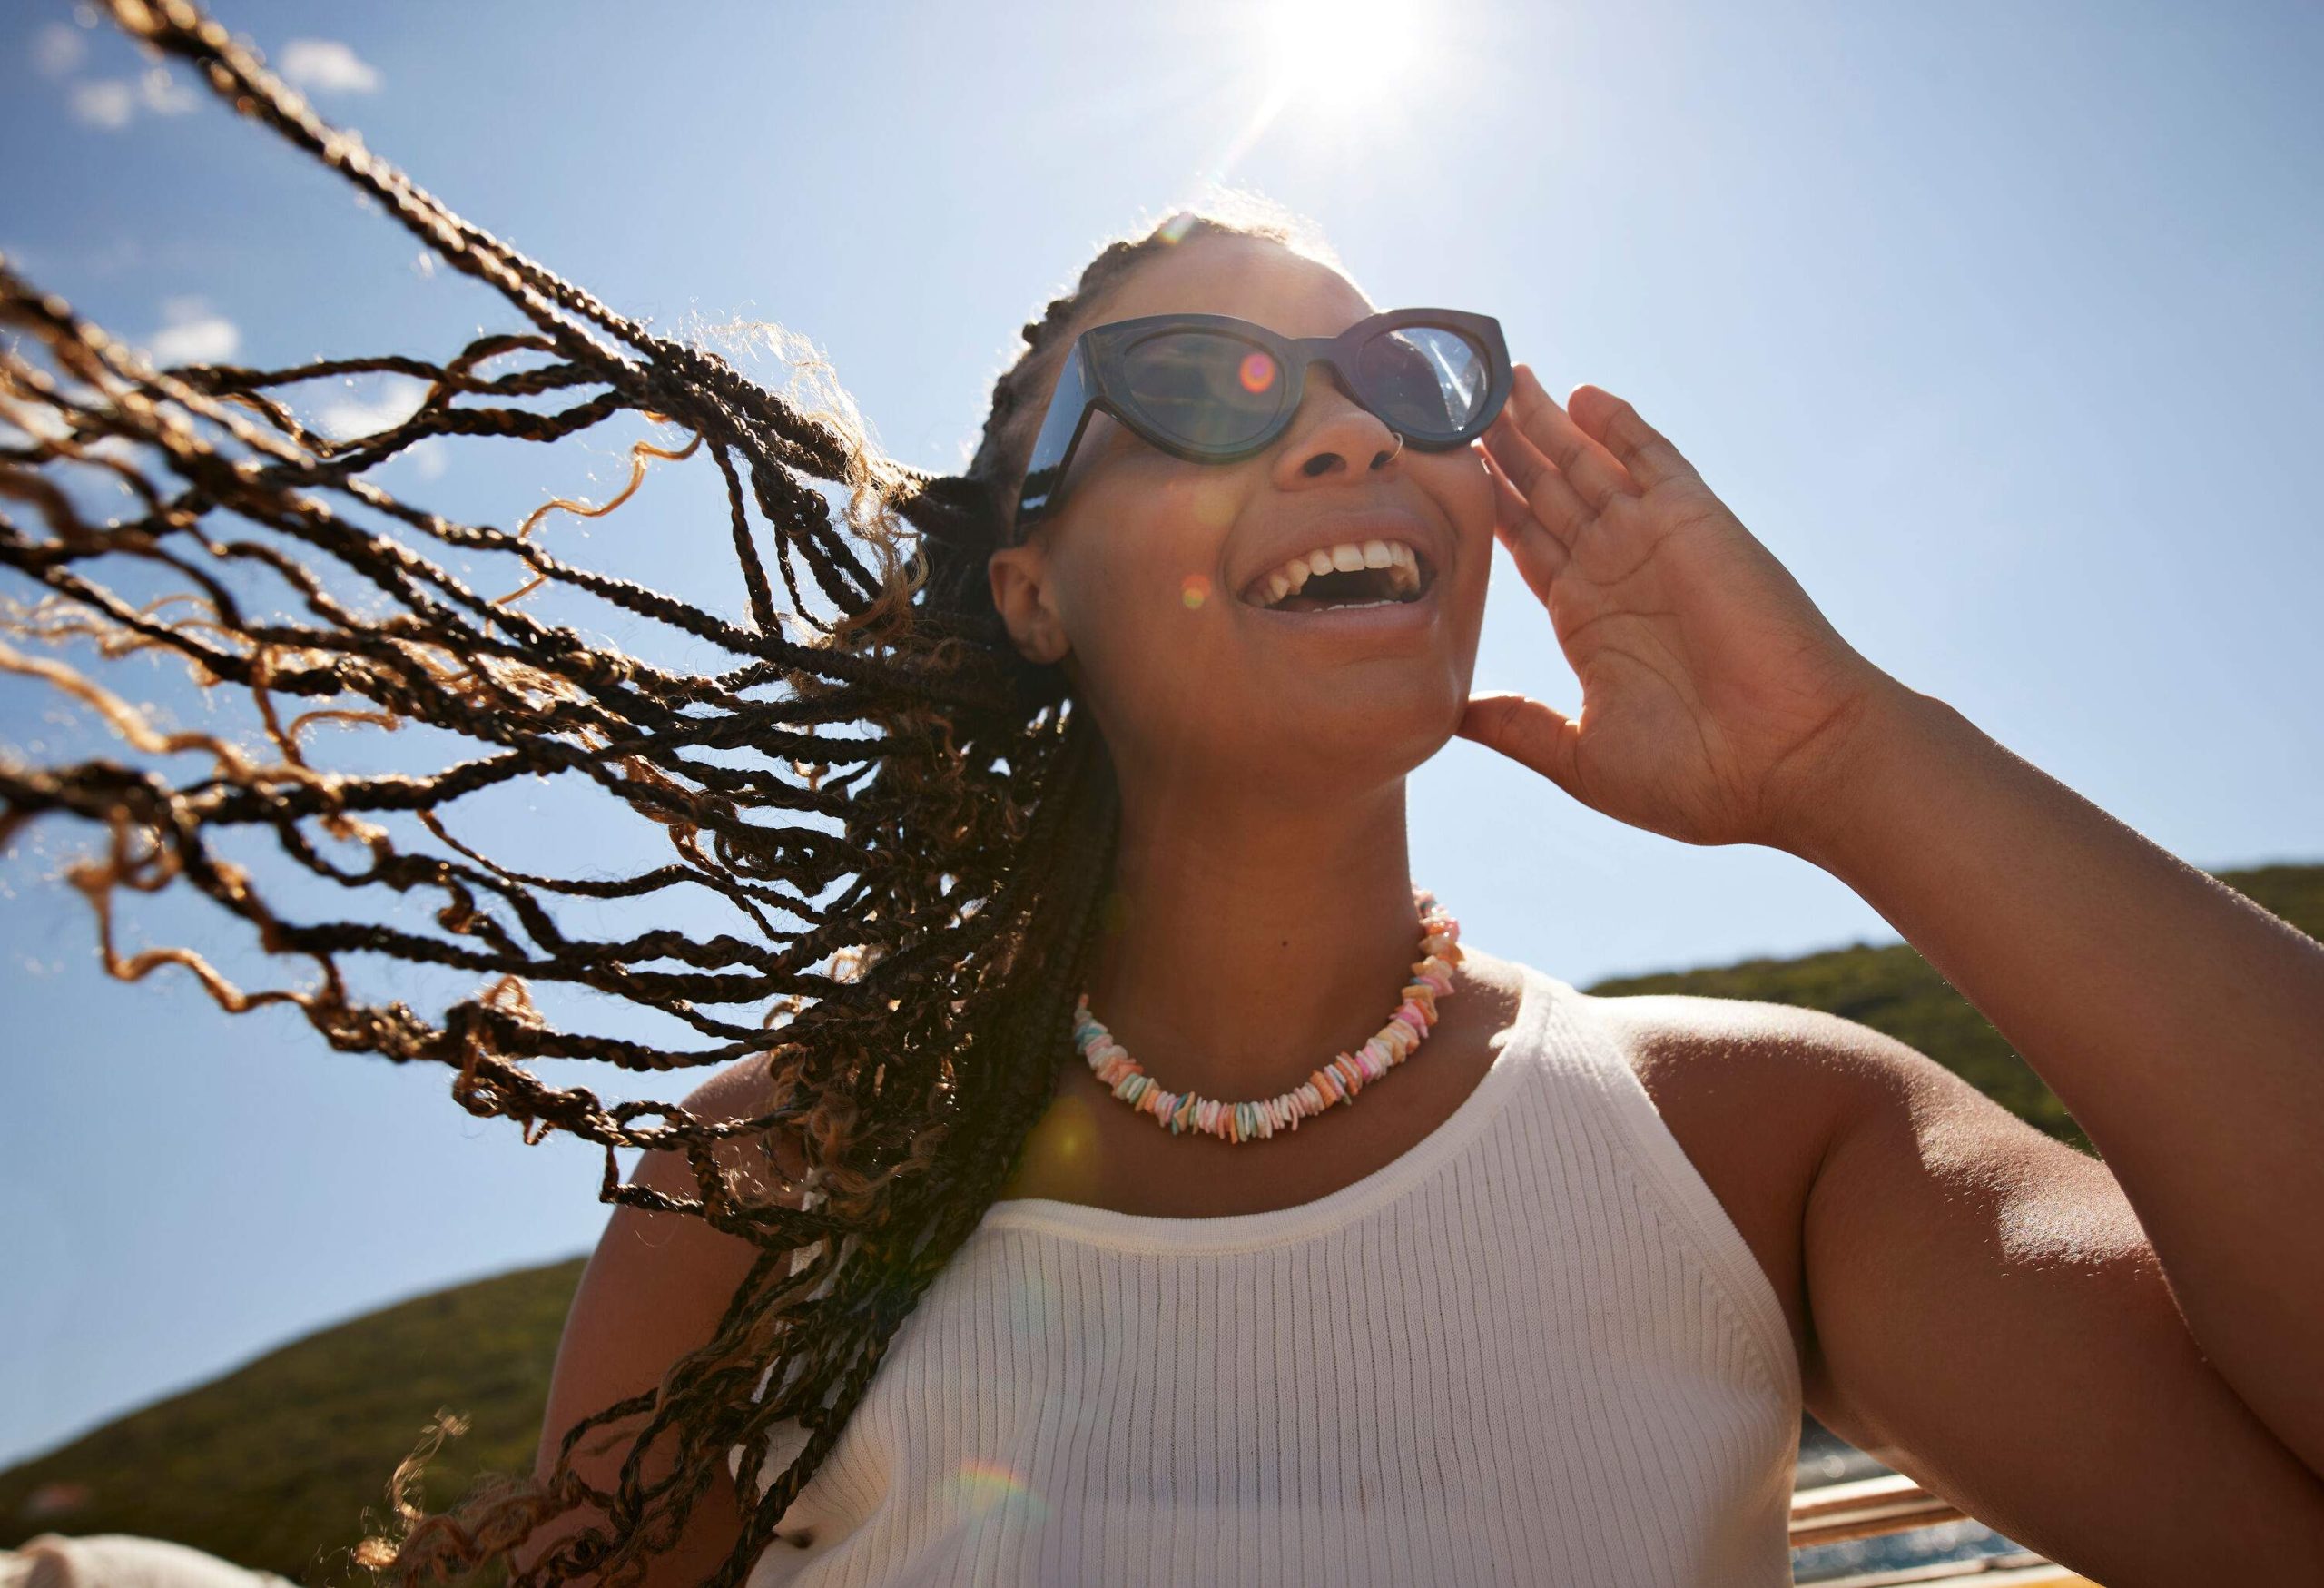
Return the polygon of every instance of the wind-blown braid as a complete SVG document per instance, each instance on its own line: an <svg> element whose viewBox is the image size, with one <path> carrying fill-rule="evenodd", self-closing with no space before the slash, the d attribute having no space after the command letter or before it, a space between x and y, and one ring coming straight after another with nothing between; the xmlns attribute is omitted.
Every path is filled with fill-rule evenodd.
<svg viewBox="0 0 2324 1588"><path fill-rule="evenodd" d="M813 411L753 382L713 351L650 332L460 218L312 111L224 30L180 0L110 0L117 24L194 68L231 104L345 175L455 269L496 290L531 329L476 338L450 359L341 358L274 370L213 365L157 370L0 263L0 562L34 588L5 626L41 648L177 656L200 685L248 697L254 735L176 730L61 657L0 644L0 668L60 689L139 755L47 764L0 756L0 843L44 813L95 823L103 846L68 873L94 910L105 968L126 981L177 965L228 1011L292 1007L335 1049L449 1067L463 1108L601 1146L605 1201L695 1217L760 1248L711 1338L649 1392L600 1410L567 1432L547 1477L505 1480L444 1514L424 1515L399 1472L399 1537L369 1540L358 1558L409 1583L502 1559L545 1523L587 1506L599 1514L512 1580L635 1582L740 1445L747 1525L715 1583L737 1583L840 1435L901 1321L986 1211L1050 1096L1112 861L1116 797L1105 748L1057 669L1024 663L1006 642L985 586L1057 357L1139 262L1201 231L1298 240L1295 225L1250 205L1181 216L1108 247L1025 332L964 477L937 478L877 456L845 411ZM600 516L634 496L651 467L706 454L720 475L746 618L556 557L532 533L549 510ZM631 442L629 483L602 506L554 500L511 531L411 507L368 476L439 437L552 443L626 417L678 433ZM615 876L560 877L500 863L454 833L452 806L531 775L596 790L598 820L636 815L656 825L675 859ZM188 948L120 949L114 899L183 883L252 928L264 949L312 962L313 985L243 990ZM546 1082L527 1061L580 1058L645 1073L702 1068L770 1054L765 1107L738 1120ZM343 440L309 429L283 393L307 382L358 374L426 383L409 418ZM468 747L433 771L335 772L315 764L308 735L319 725L426 728ZM730 930L581 933L557 901L645 902L686 888L730 912ZM360 992L341 961L358 954L487 978L433 1016ZM630 629L724 658L708 669L659 664L526 608L562 598L610 607ZM533 990L559 984L606 995L686 1036L680 1046L549 1019ZM806 1177L744 1189L713 1153L779 1137L794 1144ZM694 1198L620 1183L617 1149L677 1151L693 1168ZM645 1418L613 1489L586 1483L570 1461L584 1438ZM318 902L410 899L405 925L314 913ZM767 1434L790 1420L807 1444L759 1495ZM455 566L463 557L506 567L519 587L487 597Z"/></svg>

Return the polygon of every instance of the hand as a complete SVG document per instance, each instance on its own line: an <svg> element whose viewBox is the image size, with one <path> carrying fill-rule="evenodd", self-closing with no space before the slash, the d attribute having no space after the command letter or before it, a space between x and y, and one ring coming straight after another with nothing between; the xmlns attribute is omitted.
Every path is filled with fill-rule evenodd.
<svg viewBox="0 0 2324 1588"><path fill-rule="evenodd" d="M1612 818L1698 845L1752 842L1789 848L1817 822L1881 716L1906 690L1846 644L1785 568L1713 493L1678 450L1621 399L1592 385L1575 388L1569 414L1521 364L1510 402L1478 445L1497 484L1496 533L1550 617L1558 640L1583 687L1581 712L1572 719L1521 695L1484 695L1471 700L1459 731L1541 773L1578 801Z"/></svg>

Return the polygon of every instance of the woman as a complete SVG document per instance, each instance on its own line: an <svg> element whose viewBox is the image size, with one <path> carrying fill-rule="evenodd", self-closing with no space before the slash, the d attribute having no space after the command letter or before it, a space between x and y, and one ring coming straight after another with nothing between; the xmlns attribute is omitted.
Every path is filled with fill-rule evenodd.
<svg viewBox="0 0 2324 1588"><path fill-rule="evenodd" d="M973 472L1002 505L988 587L1012 644L1096 716L1120 790L1114 920L1089 963L1087 1007L1160 1088L1224 1100L1275 1098L1370 1037L1417 954L1403 780L1457 731L1517 758L1600 812L1687 842L1782 846L1855 885L1990 1015L2074 1110L2117 1172L2034 1132L1911 1050L1845 1019L1779 1006L1682 998L1601 999L1470 948L1412 1064L1305 1129L1240 1142L1161 1129L1082 1061L1061 1064L1056 1094L991 1215L899 1335L867 1398L749 1581L1788 1582L1784 1525L1799 1405L2018 1539L2112 1585L2324 1563L2324 1407L2313 1399L2324 1264L2286 1262L2277 1232L2314 1228L2324 967L2313 944L2129 832L1859 656L1665 439L1618 398L1585 385L1561 408L1526 369L1480 443L1423 451L1319 369L1281 432L1237 461L1190 461L1099 414L1031 528L1007 523L1042 422L1077 338L1144 316L1230 316L1289 338L1336 338L1377 312L1348 280L1279 229L1184 216L1099 256L1002 380ZM544 1440L707 1338L754 1248L686 1220L617 1210L567 1321ZM1532 588L1585 692L1580 716L1467 688L1496 535ZM1417 551L1417 588L1383 604L1396 561L1319 598L1280 572L1318 550L1400 540ZM647 1581L693 1581L727 1556L740 1517L714 1489ZM1169 349L1120 379L1188 402L1236 403ZM747 1116L762 1084L748 1060L689 1100L696 1112ZM682 1192L684 1162L650 1154L637 1180Z"/></svg>
<svg viewBox="0 0 2324 1588"><path fill-rule="evenodd" d="M535 1481L490 1491L363 1555L406 1578L508 1554L528 1580L1777 1583L1799 1406L2025 1542L2113 1585L2307 1571L2323 1557L2324 1177L2308 1143L2323 1114L2324 951L2117 824L1853 651L1663 437L1596 387L1559 406L1479 315L1387 313L1284 225L1192 214L1108 248L1032 327L965 481L909 478L696 350L653 336L472 227L317 122L220 29L136 6L119 18L348 176L537 327L436 366L404 358L282 370L143 370L23 283L3 281L9 317L83 384L31 433L37 463L143 475L92 433L150 446L190 488L100 534L65 495L32 491L50 538L10 530L0 558L76 605L34 632L173 647L258 703L273 763L197 734L165 738L62 666L0 657L94 704L141 750L208 749L216 769L182 787L102 764L0 771L8 819L59 809L111 824L112 853L75 878L95 901L182 878L325 972L311 991L243 994L189 954L112 955L121 975L184 963L230 1008L290 1001L338 1047L454 1066L464 1106L647 1152L626 1185L567 1321ZM1689 843L1778 845L1855 886L1981 1007L2077 1114L2106 1166L2035 1135L1910 1050L1844 1020L1773 1006L1673 998L1602 1000L1467 945L1407 874L1403 779L1457 732L1507 753L1599 812ZM725 474L749 613L734 621L564 564L528 538L405 509L360 476L435 434L553 439L625 411L683 425ZM581 776L668 830L678 863L629 878L561 878L496 864L456 837L447 804L524 772ZM594 646L356 521L330 495L743 658L694 674ZM324 777L275 700L352 695L491 748L432 777ZM1584 690L1581 715L1467 691L1493 540L1507 547ZM441 936L278 911L207 839L240 823L338 885L437 895ZM320 443L265 391L348 368L398 369L430 382L419 415L356 443ZM577 934L542 898L655 899L679 884L714 893L761 934ZM363 997L336 957L358 950L500 977L437 1021ZM542 1084L523 1059L725 1066L676 1110ZM627 999L691 1028L694 1047L564 1030L524 990L558 979ZM361 579L387 620L336 605L299 559L187 534L207 513L237 514ZM113 599L86 566L104 555L162 560L205 595L192 618ZM202 559L261 558L306 599L271 621ZM225 469L182 411L258 454ZM549 415L511 399L605 389ZM721 1013L780 999L769 1031ZM838 520L800 479L853 492ZM51 393L10 349L12 390Z"/></svg>

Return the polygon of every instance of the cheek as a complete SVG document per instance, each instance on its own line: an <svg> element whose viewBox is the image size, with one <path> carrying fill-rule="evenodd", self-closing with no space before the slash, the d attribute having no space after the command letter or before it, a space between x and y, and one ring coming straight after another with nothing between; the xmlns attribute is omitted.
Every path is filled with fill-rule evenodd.
<svg viewBox="0 0 2324 1588"><path fill-rule="evenodd" d="M1464 453L1452 459L1445 496L1448 515L1464 538L1472 533L1490 538L1493 522L1495 498L1494 486L1484 462L1472 455Z"/></svg>
<svg viewBox="0 0 2324 1588"><path fill-rule="evenodd" d="M1167 522L1182 526L1190 554L1197 549L1215 552L1242 508L1245 491L1234 471L1216 468L1184 470L1157 495Z"/></svg>
<svg viewBox="0 0 2324 1588"><path fill-rule="evenodd" d="M1243 492L1227 470L1180 468L1157 472L1136 495L1137 510L1112 516L1103 547L1090 545L1099 567L1076 567L1077 584L1096 595L1091 616L1102 623L1126 624L1143 630L1172 611L1198 612L1232 594L1217 587L1219 551L1243 505Z"/></svg>
<svg viewBox="0 0 2324 1588"><path fill-rule="evenodd" d="M1125 704L1169 692L1169 678L1197 668L1233 594L1221 584L1218 551L1241 504L1232 484L1214 471L1174 470L1123 496L1136 509L1090 516L1074 528L1098 530L1080 539L1069 562L1057 570L1064 579L1066 631L1093 695ZM1174 666L1157 666L1157 658L1170 658Z"/></svg>
<svg viewBox="0 0 2324 1588"><path fill-rule="evenodd" d="M1141 559L1096 590L1068 628L1084 695L1114 751L1143 765L1153 756L1184 755L1199 740L1211 740L1226 724L1218 705L1233 692L1240 674L1228 634L1231 599L1211 570L1175 559Z"/></svg>
<svg viewBox="0 0 2324 1588"><path fill-rule="evenodd" d="M1481 591L1489 577L1493 543L1495 495L1492 480L1482 462L1465 455L1458 459L1447 458L1442 478L1431 481L1433 492L1455 536L1460 561L1459 583L1465 587Z"/></svg>

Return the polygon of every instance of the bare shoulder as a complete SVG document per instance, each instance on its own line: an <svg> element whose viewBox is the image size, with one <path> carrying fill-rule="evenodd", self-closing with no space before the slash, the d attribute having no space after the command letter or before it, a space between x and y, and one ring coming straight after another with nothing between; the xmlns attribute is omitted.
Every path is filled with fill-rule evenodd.
<svg viewBox="0 0 2324 1588"><path fill-rule="evenodd" d="M1928 1062L1905 1045L1845 1018L1781 1004L1677 994L1598 997L1584 995L1607 1024L1664 1123L1751 1250L1781 1306L1801 1362L1812 1357L1814 1335L1807 1273L1806 1218L1818 1173L1874 1077Z"/></svg>
<svg viewBox="0 0 2324 1588"><path fill-rule="evenodd" d="M710 1341L735 1292L759 1255L753 1243L713 1228L695 1215L623 1205L615 1207L577 1288L562 1336L545 1412L537 1472L550 1471L567 1429L594 1412L654 1389L675 1363ZM739 1537L740 1514L731 1492L714 1484L700 1499L675 1551L657 1562L648 1584L701 1581ZM785 1133L745 1132L719 1142L711 1154L716 1165L753 1197L793 1199L776 1181L796 1181L804 1168L794 1139ZM697 1119L740 1124L765 1113L770 1099L767 1059L755 1055L716 1070L684 1098L682 1106ZM680 1149L644 1152L628 1183L690 1201L701 1195L694 1168ZM611 1487L640 1419L615 1424L620 1435L602 1442L593 1435L576 1447L573 1466L592 1484ZM666 1446L657 1445L646 1475L650 1479L667 1468ZM567 1528L537 1537L527 1552L538 1552Z"/></svg>
<svg viewBox="0 0 2324 1588"><path fill-rule="evenodd" d="M681 1106L698 1121L737 1125L765 1114L770 1105L769 1056L759 1053L734 1062L713 1072L684 1099ZM763 1191L769 1181L769 1168L785 1179L796 1179L805 1169L794 1131L778 1130L743 1133L729 1138L714 1148L714 1157L724 1169L743 1176L753 1187ZM643 1153L632 1182L693 1192L695 1185L684 1154L675 1149Z"/></svg>
<svg viewBox="0 0 2324 1588"><path fill-rule="evenodd" d="M622 1205L614 1208L576 1301L576 1316L586 1303L609 1307L650 1291L654 1313L666 1317L676 1301L679 1314L714 1317L757 1255L752 1244L711 1227L697 1216ZM781 1195L780 1181L795 1181L805 1168L794 1136L786 1131L737 1133L713 1147L711 1159L742 1194L760 1198ZM768 1060L757 1054L720 1069L685 1096L681 1105L694 1119L719 1124L740 1124L765 1113L769 1100ZM695 1168L683 1149L674 1148L644 1152L627 1183L691 1202L702 1195Z"/></svg>
<svg viewBox="0 0 2324 1588"><path fill-rule="evenodd" d="M1753 1078L1763 1083L1778 1080L1800 1092L1842 1090L1901 1067L1935 1066L1913 1048L1862 1023L1817 1010L1765 1001L1679 994L1593 997L1591 1004L1631 1040L1628 1050L1640 1078L1668 1081L1681 1073L1727 1072L1730 1079Z"/></svg>
<svg viewBox="0 0 2324 1588"><path fill-rule="evenodd" d="M1748 1174L1770 1193L1804 1197L1836 1132L1872 1091L1906 1074L1943 1070L1908 1046L1846 1017L1784 1004L1690 995L1655 994L1591 998L1658 1110L1708 1179L1715 1167L1729 1166L1729 1179Z"/></svg>
<svg viewBox="0 0 2324 1588"><path fill-rule="evenodd" d="M2034 1129L1912 1046L1844 1017L1771 1004L1674 996L1599 999L1651 1098L1770 1275L1800 1347L1803 1402L1827 1426L2011 1537L2101 1582L2213 1582L2226 1548L2253 1563L2314 1563L2324 1536L2315 1478L2263 1427L2211 1367L2183 1323L2150 1241L2107 1165ZM2238 1516L2237 1529L2189 1528L2187 1515Z"/></svg>

